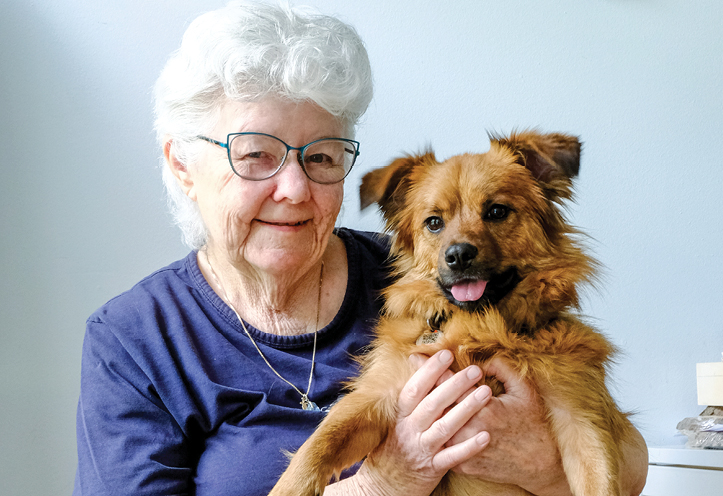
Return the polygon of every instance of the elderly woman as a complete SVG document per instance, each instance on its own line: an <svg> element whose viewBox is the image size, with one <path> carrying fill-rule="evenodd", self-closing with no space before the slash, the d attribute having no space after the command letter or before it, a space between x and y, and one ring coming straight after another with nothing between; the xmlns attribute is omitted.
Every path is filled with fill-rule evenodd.
<svg viewBox="0 0 723 496"><path fill-rule="evenodd" d="M193 251L186 257L150 275L127 292L108 302L89 318L83 351L82 380L77 423L79 462L74 495L129 494L264 495L270 490L288 462L283 452L298 449L339 396L343 382L358 372L353 358L370 343L373 323L380 309L379 292L387 283L387 243L385 237L334 227L343 200L343 182L359 155L360 145L353 139L355 125L372 98L371 74L365 48L353 29L334 18L264 5L234 5L202 16L191 24L178 51L164 69L156 88L157 130L164 157L163 176L179 226ZM543 421L544 413L532 389L499 361L492 366L509 392L491 400L488 387L474 388L482 373L476 366L452 375L448 351L431 357L411 356L419 368L399 397L399 422L393 435L360 466L351 468L345 479L329 487L327 494L429 494L448 469L520 485L535 494L570 494L558 454ZM628 490L639 493L645 474L645 453L643 444L628 447ZM448 429L440 431L442 416Z"/></svg>

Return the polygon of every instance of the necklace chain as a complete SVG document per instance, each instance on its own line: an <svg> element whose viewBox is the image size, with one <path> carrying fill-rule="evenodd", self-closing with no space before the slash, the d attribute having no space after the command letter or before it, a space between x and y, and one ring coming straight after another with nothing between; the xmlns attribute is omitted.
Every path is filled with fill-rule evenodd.
<svg viewBox="0 0 723 496"><path fill-rule="evenodd" d="M210 261L207 250L203 250L212 276L216 284L220 289L227 304L233 311L241 324L247 336L261 357L269 368L283 381L293 388L301 397L301 407L305 410L319 410L319 408L314 402L309 399L309 394L313 378L319 321L320 315L321 293L323 280L324 262L322 261L320 271L316 318L311 366L307 388L305 394L292 383L282 376L271 364L262 352L257 344L249 332L243 320L232 303L219 279L216 274Z"/></svg>

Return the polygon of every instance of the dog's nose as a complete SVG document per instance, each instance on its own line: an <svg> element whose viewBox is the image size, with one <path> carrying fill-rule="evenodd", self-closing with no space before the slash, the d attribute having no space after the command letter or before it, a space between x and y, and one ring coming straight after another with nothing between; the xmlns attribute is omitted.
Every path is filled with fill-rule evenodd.
<svg viewBox="0 0 723 496"><path fill-rule="evenodd" d="M478 254L478 249L474 246L468 243L460 243L450 246L445 253L445 261L450 269L454 271L461 271L467 269Z"/></svg>

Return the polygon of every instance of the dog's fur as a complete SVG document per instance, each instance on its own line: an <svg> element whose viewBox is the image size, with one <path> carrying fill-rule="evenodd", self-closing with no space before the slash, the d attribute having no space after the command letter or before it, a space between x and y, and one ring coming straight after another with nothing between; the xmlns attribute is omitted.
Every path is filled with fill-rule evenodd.
<svg viewBox="0 0 723 496"><path fill-rule="evenodd" d="M385 293L386 302L372 350L363 360L363 372L352 384L352 391L336 404L317 430L295 456L270 496L320 496L332 476L358 461L382 443L395 424L397 397L414 371L407 358L413 352L431 354L446 347L455 355L454 371L474 363L482 365L492 357L502 357L537 390L546 408L550 431L557 442L567 478L575 496L621 495L622 444L631 437L631 423L617 408L605 385L605 367L614 350L609 342L572 312L578 305L578 285L591 282L597 264L582 251L578 234L565 220L560 204L572 196L572 179L579 171L580 143L576 137L527 131L504 137L492 137L489 153L458 155L440 163L431 152L397 159L386 167L366 174L361 189L362 207L378 202L393 238L392 251L396 280ZM520 487L505 486L449 472L436 489L434 495L528 495ZM487 280L483 295L475 301L452 286ZM443 335L436 343L416 345L419 336L429 332L429 322L438 323ZM502 393L502 385L487 378L496 395Z"/></svg>

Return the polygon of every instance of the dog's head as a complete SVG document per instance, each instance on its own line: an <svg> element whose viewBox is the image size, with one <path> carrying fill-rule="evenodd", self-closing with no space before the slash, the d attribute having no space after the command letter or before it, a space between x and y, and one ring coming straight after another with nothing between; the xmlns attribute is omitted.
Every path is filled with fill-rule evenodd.
<svg viewBox="0 0 723 496"><path fill-rule="evenodd" d="M364 175L360 192L362 208L378 202L385 219L387 228L394 236L392 251L397 258L396 267L402 277L435 282L442 295L456 307L472 311L500 303L526 280L543 277L544 271L557 270L571 264L586 265L588 260L569 238L572 229L566 222L558 204L572 196L572 178L578 174L581 145L577 138L561 134L542 134L528 130L505 137L492 137L490 150L483 154L463 154L439 163L432 152L397 159L387 166ZM573 281L568 289L566 305L578 303ZM538 281L525 291L543 291Z"/></svg>

